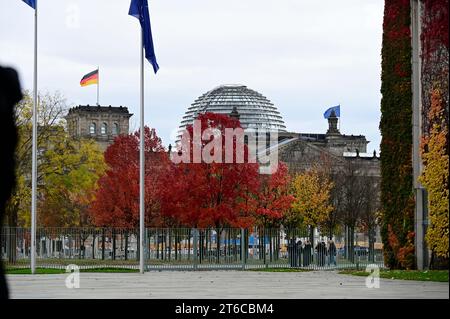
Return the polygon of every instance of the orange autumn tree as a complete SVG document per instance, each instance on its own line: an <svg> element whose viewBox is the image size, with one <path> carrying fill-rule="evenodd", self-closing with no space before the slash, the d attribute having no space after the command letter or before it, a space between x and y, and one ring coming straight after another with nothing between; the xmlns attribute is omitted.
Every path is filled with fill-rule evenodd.
<svg viewBox="0 0 450 319"><path fill-rule="evenodd" d="M292 206L290 219L298 220L301 224L311 226L311 238L312 236L313 227L317 227L321 224L326 221L333 209L333 207L330 203L331 197L331 191L334 184L326 178L316 169L312 169L296 175L291 186L294 199Z"/></svg>
<svg viewBox="0 0 450 319"><path fill-rule="evenodd" d="M433 254L444 259L449 259L449 191L448 187L449 169L449 155L448 157L449 146L447 137L448 131L448 119L442 94L439 89L434 89L431 95L431 106L428 115L428 119L430 126L430 133L421 140L421 152L424 168L419 180L424 186L428 192L429 224L426 235L426 241Z"/></svg>

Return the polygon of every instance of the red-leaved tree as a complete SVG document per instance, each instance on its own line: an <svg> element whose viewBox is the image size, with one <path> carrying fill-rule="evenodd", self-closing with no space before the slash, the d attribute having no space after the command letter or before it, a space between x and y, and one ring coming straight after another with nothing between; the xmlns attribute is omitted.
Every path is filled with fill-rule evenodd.
<svg viewBox="0 0 450 319"><path fill-rule="evenodd" d="M215 227L219 235L224 227L236 227L247 226L251 224L251 209L254 205L253 195L257 192L259 181L258 163L249 163L247 146L238 144L234 137L232 152L235 159L237 151L241 145L244 151L244 163L225 163L225 128L241 128L239 121L226 115L211 113L205 113L198 116L201 126L201 133L208 129L215 129L216 141L221 145L207 153L217 160L210 163L202 158L201 163L193 163L194 155L194 145L193 126L188 126L187 131L191 137L181 152L186 152L185 155L189 155L190 163L182 162L177 164L171 163L171 167L161 181L165 186L161 197L162 211L165 216L178 221L182 225L192 227ZM199 141L203 150L213 139L212 134L208 139Z"/></svg>
<svg viewBox="0 0 450 319"><path fill-rule="evenodd" d="M280 162L276 171L271 174L261 175L261 180L260 189L257 195L257 200L258 206L256 212L256 217L262 227L279 227L286 213L290 210L294 197L289 193L290 181L290 177L286 163Z"/></svg>
<svg viewBox="0 0 450 319"><path fill-rule="evenodd" d="M97 192L90 210L91 215L95 225L106 227L113 226L117 227L136 228L139 224L139 131L133 134L118 136L105 152L105 161L108 167L104 176L99 179ZM159 183L158 177L167 169L168 159L160 140L154 129L145 127L145 205L146 226L154 225L160 222Z"/></svg>

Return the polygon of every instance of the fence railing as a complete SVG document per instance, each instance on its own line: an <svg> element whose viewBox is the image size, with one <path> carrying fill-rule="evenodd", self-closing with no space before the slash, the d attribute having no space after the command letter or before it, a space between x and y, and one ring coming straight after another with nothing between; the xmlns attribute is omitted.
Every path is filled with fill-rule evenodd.
<svg viewBox="0 0 450 319"><path fill-rule="evenodd" d="M313 236L305 229L264 229L260 228L244 229L233 228L217 229L159 228L147 228L145 235L145 260L147 270L165 269L174 270L279 268L287 267L309 269L323 269L362 268L369 264L376 264L383 268L383 258L382 245L378 243L361 242L347 243L344 236L333 236L334 244L330 244L328 237ZM138 229L117 228L38 228L36 236L36 267L53 268L64 268L70 264L75 264L82 268L99 268L108 267L137 269L139 265L139 236ZM1 258L7 268L30 268L30 229L3 227L0 234Z"/></svg>

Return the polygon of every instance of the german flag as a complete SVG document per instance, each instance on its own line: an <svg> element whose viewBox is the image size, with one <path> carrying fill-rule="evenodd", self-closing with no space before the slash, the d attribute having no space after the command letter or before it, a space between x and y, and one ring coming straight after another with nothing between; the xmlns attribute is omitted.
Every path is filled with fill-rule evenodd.
<svg viewBox="0 0 450 319"><path fill-rule="evenodd" d="M98 84L98 79L99 71L98 69L96 70L91 72L83 76L83 77L80 82L80 85L83 87L88 85L97 84Z"/></svg>

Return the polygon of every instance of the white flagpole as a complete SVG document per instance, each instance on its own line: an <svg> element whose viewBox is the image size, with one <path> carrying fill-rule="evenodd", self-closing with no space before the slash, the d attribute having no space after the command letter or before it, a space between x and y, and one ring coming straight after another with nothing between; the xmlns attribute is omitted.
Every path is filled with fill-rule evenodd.
<svg viewBox="0 0 450 319"><path fill-rule="evenodd" d="M145 224L144 226L145 218L145 161L145 147L144 124L144 60L143 37L143 31L141 26L141 40L140 75L140 220L140 265L139 269L141 274L143 274L145 269L144 268L144 244L145 246L144 238Z"/></svg>
<svg viewBox="0 0 450 319"><path fill-rule="evenodd" d="M36 271L36 212L37 190L37 95L38 97L37 88L37 13L38 7L36 2L35 9L35 17L34 40L34 67L33 100L32 125L32 182L31 215L31 271L34 275Z"/></svg>

